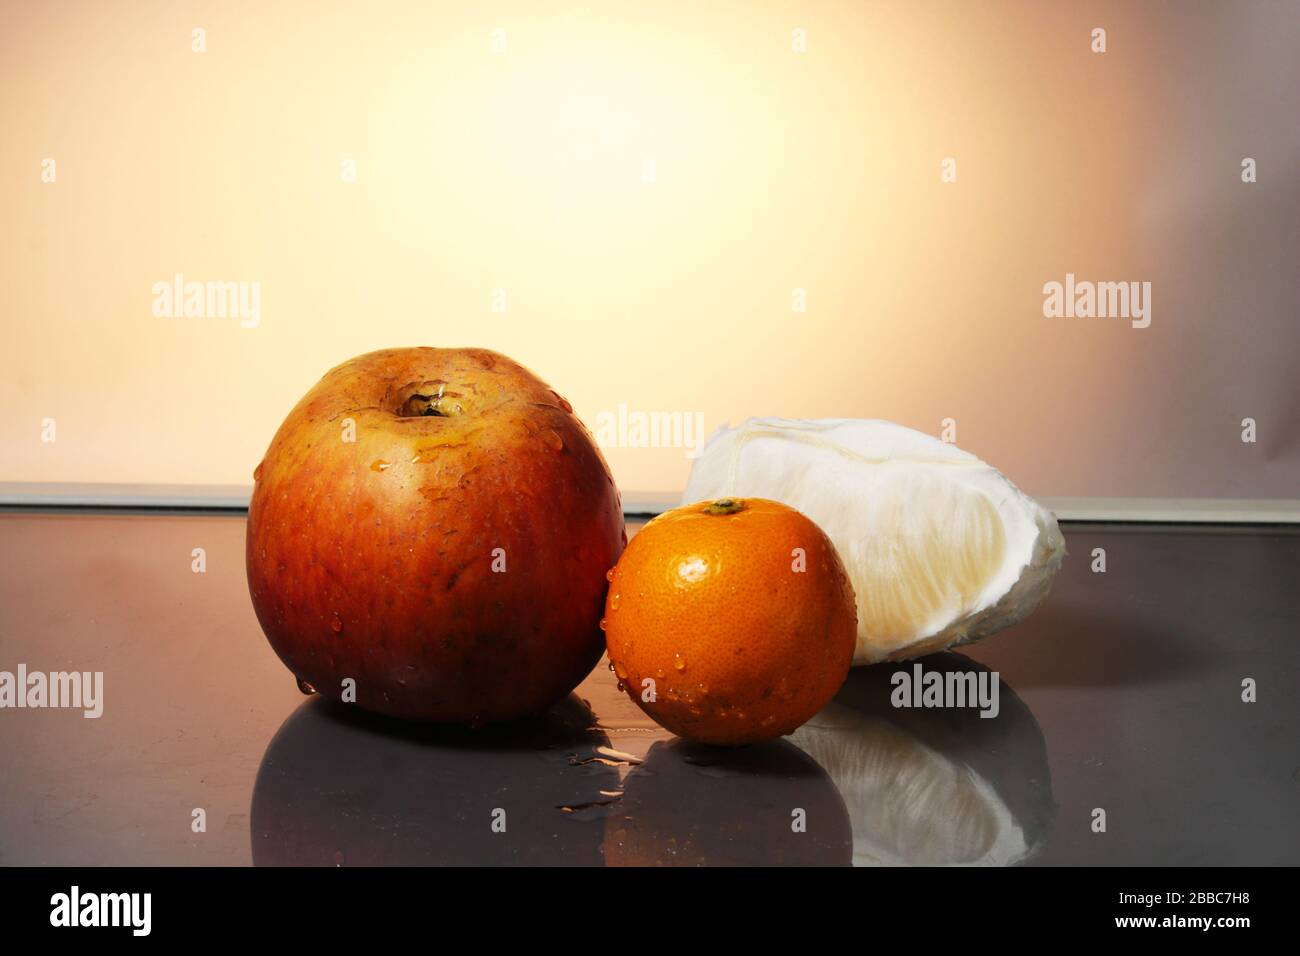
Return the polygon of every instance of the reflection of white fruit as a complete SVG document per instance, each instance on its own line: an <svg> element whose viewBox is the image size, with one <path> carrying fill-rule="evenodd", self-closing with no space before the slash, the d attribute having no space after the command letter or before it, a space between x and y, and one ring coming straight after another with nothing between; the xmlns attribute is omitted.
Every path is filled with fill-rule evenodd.
<svg viewBox="0 0 1300 956"><path fill-rule="evenodd" d="M835 700L786 739L807 753L827 772L841 794L852 822L854 865L1012 865L1030 858L1048 835L1055 815L1045 743L1034 716L1008 686L1000 684L998 717L985 718L974 708L900 709L891 704L893 667L856 668ZM959 654L942 654L928 659L927 668L942 673L978 674L986 669Z"/></svg>
<svg viewBox="0 0 1300 956"><path fill-rule="evenodd" d="M1045 597L1064 555L1064 543L1053 514L1023 494L996 469L952 445L894 423L872 420L831 419L811 421L751 418L737 428L721 428L711 436L693 466L683 501L733 496L765 497L786 503L812 518L835 543L855 589L858 605L858 641L854 663L908 659L983 637L1019 621Z"/></svg>
<svg viewBox="0 0 1300 956"><path fill-rule="evenodd" d="M858 866L921 865L1011 865L1026 857L1031 849L1022 830L989 783L962 764L952 762L892 724L833 703L789 738L827 770L839 789L854 825L853 863Z"/></svg>

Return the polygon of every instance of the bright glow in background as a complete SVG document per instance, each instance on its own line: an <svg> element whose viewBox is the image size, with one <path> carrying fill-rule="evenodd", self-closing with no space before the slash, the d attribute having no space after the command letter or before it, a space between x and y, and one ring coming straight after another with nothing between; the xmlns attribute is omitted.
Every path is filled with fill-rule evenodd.
<svg viewBox="0 0 1300 956"><path fill-rule="evenodd" d="M886 417L934 434L953 417L959 444L992 462L1032 494L1300 498L1298 225L1300 221L1300 7L1292 4L1130 4L771 2L201 3L8 3L0 14L4 146L0 151L4 348L0 350L0 480L246 484L281 418L323 371L358 352L399 345L485 345L523 361L568 397L587 423L616 408L704 413L706 429L751 415ZM261 281L261 327L242 330L234 320L154 318L151 286L180 272L190 280ZM1153 324L1043 318L1043 282L1080 279L1153 282ZM681 449L605 449L623 489L679 490L690 466ZM1259 183L1239 181L1243 156L1259 161ZM1090 52L1092 27L1108 29L1108 53ZM1259 443L1241 443L1240 420L1257 419ZM957 183L940 182L940 162L957 159ZM58 442L40 442L43 418L57 420ZM207 53L191 52L192 28L207 30ZM43 158L57 160L57 183L40 181ZM791 312L792 289L807 289L807 312ZM492 313L492 289L507 290L507 312ZM806 29L807 53L791 52L793 29ZM343 160L357 161L357 182L342 181ZM492 52L493 29L505 29L505 52Z"/></svg>

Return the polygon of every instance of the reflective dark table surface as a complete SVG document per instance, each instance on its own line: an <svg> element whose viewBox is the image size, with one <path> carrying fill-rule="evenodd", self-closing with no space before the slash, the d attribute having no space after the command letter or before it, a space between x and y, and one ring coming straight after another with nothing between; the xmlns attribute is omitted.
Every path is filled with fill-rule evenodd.
<svg viewBox="0 0 1300 956"><path fill-rule="evenodd" d="M0 865L489 864L1297 864L1300 853L1300 537L1293 530L1065 526L1069 556L1047 603L1024 623L975 645L921 661L926 670L986 668L1000 675L998 717L985 720L974 710L896 709L888 703L895 664L855 670L834 704L791 738L729 752L694 747L660 730L620 693L603 662L569 698L534 719L478 730L398 726L301 693L259 632L245 587L242 516L0 512L0 671L103 671L103 715L94 720L67 709L0 709ZM192 570L195 548L204 548L206 572ZM1256 682L1256 701L1242 701L1245 679ZM1096 548L1105 549L1106 572L1093 571Z"/></svg>

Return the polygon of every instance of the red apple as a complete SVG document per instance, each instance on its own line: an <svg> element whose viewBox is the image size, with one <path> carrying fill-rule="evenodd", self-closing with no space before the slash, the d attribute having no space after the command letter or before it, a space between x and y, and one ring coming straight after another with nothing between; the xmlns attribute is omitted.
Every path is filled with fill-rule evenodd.
<svg viewBox="0 0 1300 956"><path fill-rule="evenodd" d="M256 471L245 545L250 590L258 619L276 653L301 682L346 701L347 679L355 681L355 702L362 708L409 719L474 723L508 719L542 709L564 697L590 672L604 649L600 623L610 570L626 542L621 503L607 464L568 402L527 369L498 353L481 349L408 348L370 352L332 369L289 413Z"/></svg>

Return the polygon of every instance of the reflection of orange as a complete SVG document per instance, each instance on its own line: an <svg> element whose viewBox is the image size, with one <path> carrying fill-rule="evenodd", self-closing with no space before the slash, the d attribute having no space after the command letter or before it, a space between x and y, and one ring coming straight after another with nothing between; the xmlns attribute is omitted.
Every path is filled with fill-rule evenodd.
<svg viewBox="0 0 1300 956"><path fill-rule="evenodd" d="M611 574L604 625L611 663L621 684L648 715L679 736L716 744L742 744L791 733L829 701L846 678L856 642L856 608L854 592L833 545L816 524L790 507L763 498L705 501L666 512L648 523L633 539Z"/></svg>

